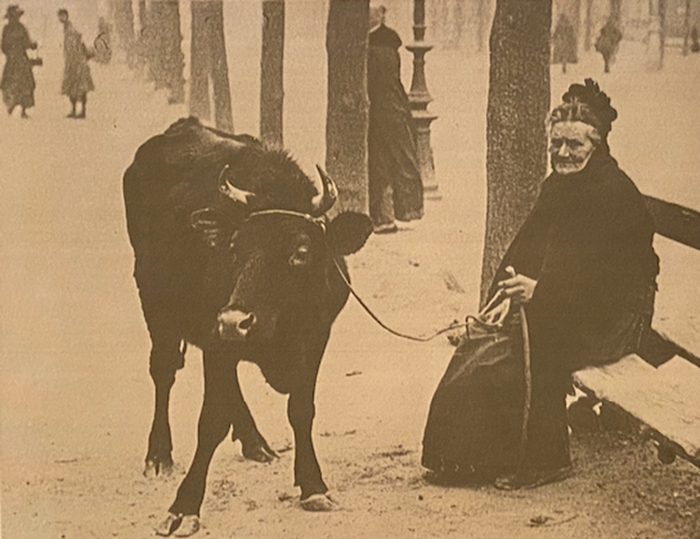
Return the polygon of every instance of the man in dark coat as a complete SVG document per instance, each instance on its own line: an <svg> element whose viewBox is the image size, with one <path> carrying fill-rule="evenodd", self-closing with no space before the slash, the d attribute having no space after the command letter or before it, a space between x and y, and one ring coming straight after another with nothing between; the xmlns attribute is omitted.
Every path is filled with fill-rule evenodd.
<svg viewBox="0 0 700 539"><path fill-rule="evenodd" d="M64 73L62 85L62 94L68 96L73 108L67 117L82 119L86 118L86 109L87 93L94 90L94 86L89 67L88 60L91 56L82 39L82 35L75 29L69 19L68 10L62 9L58 11L58 18L64 26ZM82 107L80 114L76 109L79 101Z"/></svg>
<svg viewBox="0 0 700 539"><path fill-rule="evenodd" d="M397 228L394 220L407 221L419 219L423 216L423 190L416 150L413 122L408 99L400 77L400 59L398 50L402 43L397 33L383 24L385 8L380 7L370 10L370 25L367 81L370 102L368 144L370 215L377 233L395 232Z"/></svg>
<svg viewBox="0 0 700 539"><path fill-rule="evenodd" d="M638 349L650 325L658 271L658 259L651 245L655 227L638 190L610 154L606 138L617 113L606 96L590 78L584 85L572 85L550 117L550 150L553 173L544 181L538 201L506 253L491 288L524 306L529 325L531 360L532 396L524 448L518 446L520 413L507 432L500 417L510 417L504 403L488 394L464 407L467 416L470 409L481 410L481 416L462 419L472 432L458 432L459 418L449 417L440 421L429 419L424 440L423 464L433 469L456 469L487 472L500 475L495 486L508 489L541 485L567 476L572 469L569 453L565 394L571 386L570 374L583 367L611 363ZM522 381L518 378L509 394L523 394ZM507 439L512 447L502 447Z"/></svg>
<svg viewBox="0 0 700 539"><path fill-rule="evenodd" d="M35 83L29 58L27 54L27 49L37 49L37 43L32 41L24 25L20 23L20 18L24 12L16 5L10 5L5 16L8 20L8 24L3 28L1 48L6 57L6 61L0 86L2 90L4 102L10 115L18 105L22 108L22 118L27 118L26 109L33 107L35 103L34 97Z"/></svg>

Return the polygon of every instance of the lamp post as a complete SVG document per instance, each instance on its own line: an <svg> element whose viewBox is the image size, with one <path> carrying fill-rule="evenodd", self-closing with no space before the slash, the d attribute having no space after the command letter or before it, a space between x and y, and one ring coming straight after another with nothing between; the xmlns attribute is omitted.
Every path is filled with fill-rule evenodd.
<svg viewBox="0 0 700 539"><path fill-rule="evenodd" d="M426 27L425 20L425 0L414 0L413 27L414 41L405 47L414 55L412 84L408 95L416 132L416 143L421 176L426 198L439 199L438 186L435 176L434 162L432 154L430 124L438 117L427 110L428 105L432 100L427 88L425 73L425 54L433 48L424 41Z"/></svg>

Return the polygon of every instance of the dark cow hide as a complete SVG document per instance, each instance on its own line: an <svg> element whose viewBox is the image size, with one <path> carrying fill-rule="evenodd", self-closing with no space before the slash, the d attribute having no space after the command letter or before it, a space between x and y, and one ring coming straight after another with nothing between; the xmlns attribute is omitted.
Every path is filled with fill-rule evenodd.
<svg viewBox="0 0 700 539"><path fill-rule="evenodd" d="M320 168L321 188L316 185L285 152L266 149L258 140L248 136L234 136L204 127L194 117L179 121L141 146L123 179L128 233L135 254L135 277L151 341L150 372L156 390L156 403L146 459L146 474L169 472L172 466L172 444L168 418L169 398L176 371L184 365L184 350L190 342L204 351L205 396L198 427L198 444L193 462L166 517L156 531L162 535L189 535L196 532L209 464L216 448L233 426L233 438L241 441L244 457L265 462L277 456L257 428L240 391L236 366L241 359L256 362L270 384L279 392L289 394L288 415L295 437L295 484L301 487L302 506L311 510L327 510L332 506L315 454L311 435L316 377L333 322L347 300L347 270L343 256L360 250L372 230L369 217L349 211L329 220L325 214L338 196L334 183Z"/></svg>

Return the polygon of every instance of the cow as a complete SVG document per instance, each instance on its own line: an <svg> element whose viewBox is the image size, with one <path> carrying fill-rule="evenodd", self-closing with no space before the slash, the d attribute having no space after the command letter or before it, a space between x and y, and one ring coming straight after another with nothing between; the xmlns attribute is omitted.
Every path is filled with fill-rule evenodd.
<svg viewBox="0 0 700 539"><path fill-rule="evenodd" d="M128 234L135 256L134 274L151 343L150 372L155 388L155 409L146 458L146 476L167 473L172 469L172 445L168 415L169 397L176 371L184 366L184 353L188 343L203 349L205 386L194 459L163 522L155 530L160 535L189 536L197 531L208 469L215 450L233 426L233 440L240 439L244 457L266 463L277 456L259 431L241 392L237 375L238 361L256 362L268 383L279 393L288 394L288 416L295 438L294 474L303 509L318 511L333 509L316 457L312 437L316 376L334 321L348 299L349 274L343 257L360 250L373 230L368 215L347 211L330 220L326 214L337 198L337 189L331 178L319 167L320 189L285 152L264 147L257 139L246 135L231 135L203 126L196 118L182 119L140 146L123 182Z"/></svg>

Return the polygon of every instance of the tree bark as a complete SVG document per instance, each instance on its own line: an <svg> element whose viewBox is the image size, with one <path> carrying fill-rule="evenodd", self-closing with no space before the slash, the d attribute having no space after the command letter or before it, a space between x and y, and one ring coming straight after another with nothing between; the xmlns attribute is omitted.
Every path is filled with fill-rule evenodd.
<svg viewBox="0 0 700 539"><path fill-rule="evenodd" d="M579 51L581 32L581 19L580 15L581 9L581 0L571 0L570 8L570 12L571 16L568 18L571 22L574 29L576 41L576 53L577 59L579 56Z"/></svg>
<svg viewBox="0 0 700 539"><path fill-rule="evenodd" d="M684 56L687 56L690 50L690 28L691 0L686 0L684 7L684 36L683 47L682 52Z"/></svg>
<svg viewBox="0 0 700 539"><path fill-rule="evenodd" d="M464 38L465 28L467 21L467 9L466 0L455 0L453 22L454 25L453 36L454 44L455 48L461 48L463 44Z"/></svg>
<svg viewBox="0 0 700 539"><path fill-rule="evenodd" d="M340 192L339 201L336 205L339 211L351 210L368 213L368 181L367 140L369 113L367 90L367 64L369 0L330 0L326 45L328 57L328 91L326 137L326 166L329 173L335 180Z"/></svg>
<svg viewBox="0 0 700 539"><path fill-rule="evenodd" d="M263 0L262 8L263 12L262 52L261 61L260 118L260 137L262 141L272 147L283 148L283 112L284 90L283 78L284 70L285 9L284 0Z"/></svg>
<svg viewBox="0 0 700 539"><path fill-rule="evenodd" d="M152 0L150 7L148 19L153 29L151 44L152 49L149 55L151 77L155 83L156 88L167 88L170 94L169 103L184 103L184 79L183 75L184 63L184 57L181 47L182 37L180 27L179 0Z"/></svg>
<svg viewBox="0 0 700 539"><path fill-rule="evenodd" d="M665 27L666 5L665 0L649 0L649 26L647 38L647 59L648 69L652 71L657 71L663 69L665 42Z"/></svg>
<svg viewBox="0 0 700 539"><path fill-rule="evenodd" d="M487 213L485 242L482 271L481 298L483 302L501 258L533 206L547 170L547 138L545 123L550 104L550 83L549 72L552 7L551 0L498 0L490 40L490 74L487 113Z"/></svg>
<svg viewBox="0 0 700 539"><path fill-rule="evenodd" d="M666 20L667 8L667 4L666 0L659 0L659 8L660 30L660 68L663 68L665 54Z"/></svg>
<svg viewBox="0 0 700 539"><path fill-rule="evenodd" d="M233 123L223 20L223 7L222 0L193 0L191 4L192 20L191 69L190 114L205 120L211 120L212 106L210 98L210 82L212 87L215 127L233 133Z"/></svg>
<svg viewBox="0 0 700 539"><path fill-rule="evenodd" d="M593 0L586 0L585 30L584 46L584 50L589 53L592 43L592 12Z"/></svg>
<svg viewBox="0 0 700 539"><path fill-rule="evenodd" d="M477 24L476 34L477 44L477 50L480 52L484 50L486 35L486 30L488 26L489 6L488 0L477 0L476 12Z"/></svg>
<svg viewBox="0 0 700 539"><path fill-rule="evenodd" d="M612 20L614 20L619 26L621 22L621 0L610 0L610 13L609 15Z"/></svg>
<svg viewBox="0 0 700 539"><path fill-rule="evenodd" d="M128 59L133 52L134 40L134 15L131 0L112 0L110 5L111 7L111 16L114 23L115 32L119 45L123 49L127 55Z"/></svg>

